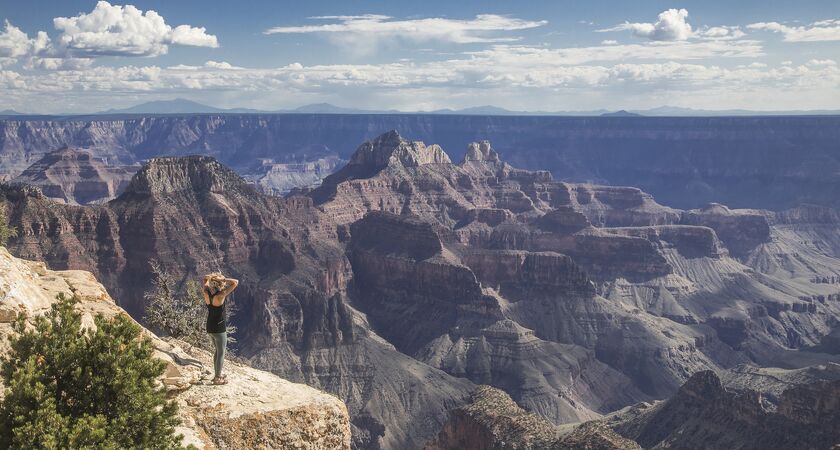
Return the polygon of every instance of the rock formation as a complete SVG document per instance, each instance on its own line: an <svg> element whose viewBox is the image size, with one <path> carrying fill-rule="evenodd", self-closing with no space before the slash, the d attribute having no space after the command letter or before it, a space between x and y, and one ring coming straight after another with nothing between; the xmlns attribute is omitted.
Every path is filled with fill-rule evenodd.
<svg viewBox="0 0 840 450"><path fill-rule="evenodd" d="M108 166L105 162L98 160L86 151L64 147L45 155L12 180L11 183L20 183L36 186L50 199L71 204L79 204L100 203L113 199L126 187L137 167L133 166Z"/></svg>
<svg viewBox="0 0 840 450"><path fill-rule="evenodd" d="M186 280L217 269L243 281L233 300L239 305L240 354L256 367L269 370L289 380L305 383L335 394L345 401L354 419L354 439L360 439L363 447L381 445L387 448L417 446L434 434L445 419L447 406L461 402L472 387L470 381L454 378L401 354L375 334L353 310L346 295L346 282L351 276L349 264L338 241L336 226L304 197L284 198L263 195L233 172L210 157L186 157L151 160L134 178L121 197L96 208L55 204L32 189L13 185L3 194L15 206L9 211L20 232L16 253L29 259L46 259L52 267L81 268L95 272L130 314L140 319L143 315L142 293L152 278L148 261L157 259L166 270ZM419 402L402 394L409 385L424 400Z"/></svg>
<svg viewBox="0 0 840 450"><path fill-rule="evenodd" d="M337 398L304 385L292 383L271 374L229 361L226 370L230 382L222 387L209 384L212 359L210 354L177 341L160 339L147 330L143 332L153 340L156 356L168 364L160 381L178 404L182 424L176 431L185 436L184 443L207 449L244 448L265 449L288 448L331 449L350 449L350 418L345 405ZM10 255L4 247L0 247L0 352L8 351L8 338L12 332L11 323L20 311L31 317L46 312L59 293L80 298L78 308L83 314L83 324L93 327L93 316L97 314L108 316L125 313L113 301L104 287L88 272L75 270L65 271L49 271L43 263L21 260Z"/></svg>
<svg viewBox="0 0 840 450"><path fill-rule="evenodd" d="M639 443L643 448L733 448L758 449L831 448L840 442L840 381L826 382L821 381L792 387L784 392L778 408L774 411L764 408L761 393L753 391L738 393L728 391L712 371L703 371L693 375L671 399L652 405L637 405L612 415L606 422L620 434Z"/></svg>
<svg viewBox="0 0 840 450"><path fill-rule="evenodd" d="M426 450L456 450L460 449L513 450L543 449L562 450L582 449L599 450L641 450L637 443L620 436L608 427L596 421L588 422L564 432L539 416L521 409L505 392L488 386L479 386L472 395L470 403L453 411L450 419L436 439L426 446Z"/></svg>
<svg viewBox="0 0 840 450"><path fill-rule="evenodd" d="M332 154L348 160L359 143L394 129L414 140L433 142L451 151L478 139L488 139L504 159L516 167L549 171L560 180L635 187L652 194L662 204L691 210L715 202L739 208L789 209L803 202L838 208L836 168L839 163L835 144L840 138L840 120L837 116L759 117L629 117L473 116L406 114L191 114L162 116L8 117L0 119L0 178L14 177L45 154L65 144L90 150L95 157L105 158L113 164L132 165L154 157L202 154L212 156L243 174L260 174L259 163L268 158L279 164L314 161Z"/></svg>
<svg viewBox="0 0 840 450"><path fill-rule="evenodd" d="M560 182L547 172L520 170L503 161L488 141L470 145L463 161L454 164L439 146L408 141L392 131L362 144L344 168L325 178L323 185L305 194L281 198L263 194L216 159L205 156L155 158L145 164L119 198L95 207L56 204L28 186L3 186L0 197L20 235L8 243L15 255L47 261L51 267L92 270L132 315L142 317L142 292L151 276L147 261L154 259L183 281L217 269L243 280L232 301L240 305L238 351L251 365L335 394L345 402L352 418L355 448L419 448L439 434L452 409L463 406L478 383L504 390L519 406L555 424L592 420L631 404L669 397L696 371L722 371L740 364L796 368L833 362L831 338L840 321L839 268L840 242L832 213L813 209L783 212L731 209L718 205L686 211L664 206L639 188ZM587 439L591 425L575 436Z"/></svg>
<svg viewBox="0 0 840 450"><path fill-rule="evenodd" d="M276 195L283 195L295 189L302 189L318 187L323 179L345 164L346 162L336 156L332 155L312 161L281 163L276 163L271 160L263 160L258 168L244 172L244 178L258 185L264 192Z"/></svg>

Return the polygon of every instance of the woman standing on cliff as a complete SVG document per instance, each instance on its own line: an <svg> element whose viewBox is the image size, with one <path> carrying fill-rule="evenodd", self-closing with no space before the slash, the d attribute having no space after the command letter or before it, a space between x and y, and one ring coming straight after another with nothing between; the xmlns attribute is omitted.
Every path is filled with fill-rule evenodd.
<svg viewBox="0 0 840 450"><path fill-rule="evenodd" d="M214 355L214 369L215 373L212 383L216 385L226 384L227 380L222 374L223 365L227 340L227 330L225 304L226 297L238 286L238 280L226 277L220 273L216 272L204 276L202 293L208 310L206 326L206 330L213 341L215 350Z"/></svg>

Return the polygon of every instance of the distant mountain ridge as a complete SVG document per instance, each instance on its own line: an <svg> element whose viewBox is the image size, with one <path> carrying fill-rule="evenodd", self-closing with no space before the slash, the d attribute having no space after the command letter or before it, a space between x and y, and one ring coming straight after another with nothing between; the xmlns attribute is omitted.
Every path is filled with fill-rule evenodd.
<svg viewBox="0 0 840 450"><path fill-rule="evenodd" d="M611 117L648 116L739 116L772 115L840 115L840 110L755 111L742 109L708 110L668 106L642 110L622 110L612 111L604 109L573 111L515 111L492 105L486 105L456 109L440 109L428 111L403 111L395 109L384 110L342 107L325 102L305 105L292 109L265 110L246 108L220 108L181 98L152 101L121 109L110 109L95 113L99 115L120 114L235 114L250 113L269 114L273 113L286 114L422 114L449 115L476 115L499 116L515 115L530 116L598 116ZM0 115L22 115L12 110L0 111Z"/></svg>
<svg viewBox="0 0 840 450"><path fill-rule="evenodd" d="M223 109L210 106L186 99L178 98L171 100L164 100L152 101L121 109L110 109L96 114L180 114L203 113L237 113L260 112L259 110L243 108Z"/></svg>
<svg viewBox="0 0 840 450"><path fill-rule="evenodd" d="M631 112L629 112L625 110L621 110L614 112L610 112L601 114L602 117L640 117L644 115L642 114Z"/></svg>

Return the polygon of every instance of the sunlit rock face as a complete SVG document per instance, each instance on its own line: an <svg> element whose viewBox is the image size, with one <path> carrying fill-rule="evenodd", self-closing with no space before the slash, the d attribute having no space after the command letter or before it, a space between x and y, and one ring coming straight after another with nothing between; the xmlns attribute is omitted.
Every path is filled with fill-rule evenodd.
<svg viewBox="0 0 840 450"><path fill-rule="evenodd" d="M262 161L259 166L253 169L242 172L245 179L255 184L264 192L275 195L284 195L294 190L314 188L321 184L323 179L344 165L347 162L334 155L300 162L276 163L271 159Z"/></svg>

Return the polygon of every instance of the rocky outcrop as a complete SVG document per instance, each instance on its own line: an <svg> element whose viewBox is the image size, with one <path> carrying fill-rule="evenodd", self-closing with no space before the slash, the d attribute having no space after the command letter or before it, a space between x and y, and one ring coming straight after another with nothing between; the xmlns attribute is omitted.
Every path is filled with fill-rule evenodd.
<svg viewBox="0 0 840 450"><path fill-rule="evenodd" d="M773 448L787 449L800 448L829 448L840 442L838 423L840 408L840 382L819 382L793 387L782 394L782 402L776 412L765 409L761 394L751 390L737 393L726 390L717 376L711 370L694 374L671 399L652 405L640 405L626 409L610 417L607 423L620 434L636 441L644 448L738 448L752 449Z"/></svg>
<svg viewBox="0 0 840 450"><path fill-rule="evenodd" d="M365 143L356 150L347 166L360 166L366 171L376 171L392 165L401 165L405 167L415 167L427 164L434 164L451 163L447 154L437 145L426 146L422 141L405 142L396 131L391 131Z"/></svg>
<svg viewBox="0 0 840 450"><path fill-rule="evenodd" d="M221 164L213 158L204 156L191 156L178 158L167 157L150 160L131 180L126 190L126 196L148 196L166 194L191 193L217 193L236 194L247 193L253 195L253 188L245 183L243 179L230 169Z"/></svg>
<svg viewBox="0 0 840 450"><path fill-rule="evenodd" d="M579 425L574 428L552 447L552 450L574 450L578 449L597 450L641 450L641 447L635 442L616 433L601 421L591 421Z"/></svg>
<svg viewBox="0 0 840 450"><path fill-rule="evenodd" d="M262 160L258 167L243 174L245 179L257 185L264 192L275 195L283 195L295 189L305 189L317 187L325 177L329 175L339 168L346 164L346 161L334 155L311 161L280 163L275 163L272 159Z"/></svg>
<svg viewBox="0 0 840 450"><path fill-rule="evenodd" d="M580 449L603 450L640 450L639 446L633 441L623 438L599 422L588 422L576 427L570 432L565 433L538 416L527 412L517 406L510 397L503 392L488 386L480 386L473 392L470 404L453 411L450 419L436 439L426 446L426 450L453 450L465 448L487 450L513 450L542 449L565 450Z"/></svg>
<svg viewBox="0 0 840 450"><path fill-rule="evenodd" d="M443 248L437 234L432 231L430 225L415 218L405 218L375 211L351 226L352 239L347 251L354 272L353 288L358 294L358 306L365 312L375 329L404 353L414 355L433 340L453 329L464 327L469 332L480 329L501 319L500 307L492 297L484 294L474 275L469 269L443 254ZM424 310L420 315L416 310L420 304Z"/></svg>
<svg viewBox="0 0 840 450"><path fill-rule="evenodd" d="M500 160L498 153L492 148L490 142L486 140L483 141L470 143L467 148L464 158L464 162L471 161L479 161L491 163L498 163Z"/></svg>
<svg viewBox="0 0 840 450"><path fill-rule="evenodd" d="M734 256L745 256L759 245L770 241L770 229L768 221L765 215L758 211L752 210L732 210L723 205L717 204L711 204L699 210L686 211L679 220L684 224L706 226L715 230L718 237L723 241Z"/></svg>
<svg viewBox="0 0 840 450"><path fill-rule="evenodd" d="M635 187L602 186L582 184L580 185L570 185L571 196L570 201L577 209L587 216L590 222L601 227L625 227L655 225L669 225L679 221L679 211L657 204L651 195Z"/></svg>
<svg viewBox="0 0 840 450"><path fill-rule="evenodd" d="M662 249L672 248L685 258L719 258L728 254L728 249L721 243L713 229L702 226L674 225L666 225L662 226L620 228L610 231L616 234L628 236L642 237Z"/></svg>
<svg viewBox="0 0 840 450"><path fill-rule="evenodd" d="M425 447L431 450L469 448L492 449L637 449L742 448L751 449L772 448L785 449L804 448L829 449L840 443L840 434L837 430L840 394L838 381L820 381L797 385L785 391L778 410L768 409L760 393L748 390L737 393L727 390L713 371L696 372L670 399L652 404L644 403L626 408L603 419L557 428L539 417L520 408L503 392L487 386L480 386L472 395L470 403L453 411L449 420L439 435Z"/></svg>
<svg viewBox="0 0 840 450"><path fill-rule="evenodd" d="M520 297L509 293L527 292L534 297L555 299L558 294L587 298L595 294L593 285L567 256L555 254L531 254L524 252L458 250L443 244L431 225L411 216L399 216L372 211L363 219L353 224L348 253L354 272L353 289L354 305L364 313L374 329L401 351L455 376L502 388L523 405L557 423L593 418L615 406L645 397L620 374L599 362L591 352L581 347L540 339L535 333L507 317L504 310L509 301L520 301Z"/></svg>
<svg viewBox="0 0 840 450"><path fill-rule="evenodd" d="M451 417L437 438L426 446L426 450L451 450L468 448L483 449L548 449L556 439L558 432L553 425L533 413L529 413L520 408L508 395L501 391L488 386L479 386L473 393L469 404L453 411Z"/></svg>
<svg viewBox="0 0 840 450"><path fill-rule="evenodd" d="M137 169L137 166L109 166L104 162L95 158L87 151L65 147L46 154L10 182L36 186L50 199L72 204L101 203L112 199L122 192Z"/></svg>
<svg viewBox="0 0 840 450"><path fill-rule="evenodd" d="M179 406L179 414L182 424L176 431L185 436L184 443L207 449L253 448L258 449L290 448L329 449L350 449L350 418L345 405L337 398L304 385L291 383L276 376L230 361L225 365L229 383L223 386L210 385L212 358L210 354L176 341L160 339L149 332L143 332L153 340L155 356L167 362L166 370L160 381ZM97 314L108 316L125 313L113 301L106 290L90 273L82 271L51 271L44 264L15 258L0 246L0 334L3 338L0 352L8 351L6 338L12 333L10 323L19 312L24 312L30 317L46 312L59 293L80 298L78 308L83 314L83 326L93 326L93 316Z"/></svg>

